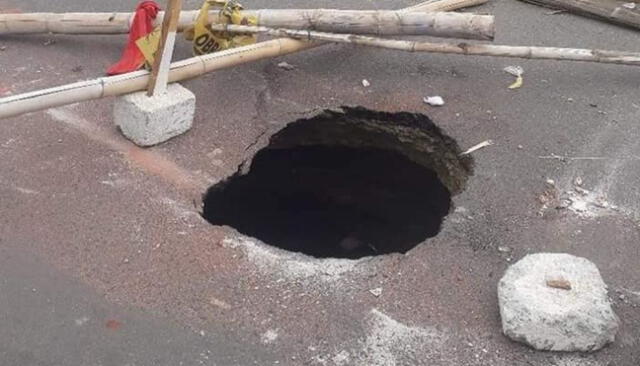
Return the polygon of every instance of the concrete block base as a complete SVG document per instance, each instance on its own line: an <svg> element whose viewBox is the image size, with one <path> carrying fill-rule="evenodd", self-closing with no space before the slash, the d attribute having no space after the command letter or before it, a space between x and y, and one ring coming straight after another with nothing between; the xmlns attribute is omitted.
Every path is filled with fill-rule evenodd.
<svg viewBox="0 0 640 366"><path fill-rule="evenodd" d="M118 97L114 106L114 121L125 136L139 146L151 146L164 142L189 130L193 123L195 108L195 96L191 91L176 83L167 86L167 92L161 95L147 96L146 91L138 92Z"/></svg>

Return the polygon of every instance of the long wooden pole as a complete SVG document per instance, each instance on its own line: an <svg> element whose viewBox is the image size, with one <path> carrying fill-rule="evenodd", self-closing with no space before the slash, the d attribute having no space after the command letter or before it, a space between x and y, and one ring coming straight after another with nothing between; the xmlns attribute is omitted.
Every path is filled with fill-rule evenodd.
<svg viewBox="0 0 640 366"><path fill-rule="evenodd" d="M444 12L458 10L463 8L475 6L484 4L488 2L488 0L449 0L445 1L439 0L433 0L429 1L399 10L399 11L406 12L422 11L431 12Z"/></svg>
<svg viewBox="0 0 640 366"><path fill-rule="evenodd" d="M238 33L262 33L278 37L289 37L297 39L351 44L363 46L391 49L408 52L421 52L455 54L485 56L509 57L531 59L546 59L605 63L640 66L640 52L630 52L590 49L520 46L456 43L436 43L432 42L397 40L349 34L341 34L322 32L270 28L257 26L227 25L212 25L212 29L222 31Z"/></svg>
<svg viewBox="0 0 640 366"><path fill-rule="evenodd" d="M148 85L149 75L148 71L137 71L131 73L85 81L37 91L0 98L0 118L9 117L31 112L104 97L120 95L142 90ZM289 38L279 38L273 40L187 59L172 64L169 75L169 82L173 82L193 78L205 73L263 59L276 57L320 46L326 43L318 43L306 42ZM440 0L439 5L449 6L452 2L456 2L462 7L477 0Z"/></svg>
<svg viewBox="0 0 640 366"><path fill-rule="evenodd" d="M155 53L148 88L148 96L165 93L167 87L168 75L175 44L176 32L179 17L182 5L182 0L168 0L166 13L170 16L165 16L163 20L161 32L161 37L159 42L157 51Z"/></svg>
<svg viewBox="0 0 640 366"><path fill-rule="evenodd" d="M522 1L553 8L566 10L575 13L589 16L593 16L615 23L640 29L640 7L637 9L630 9L621 5L624 3L634 3L630 1L623 2L614 0L522 0Z"/></svg>
<svg viewBox="0 0 640 366"><path fill-rule="evenodd" d="M437 3L431 3L428 11L420 10L411 11L369 10L300 9L262 10L246 11L242 14L256 17L258 25L276 28L299 29L308 29L328 32L385 35L425 35L443 37L490 40L494 38L494 17L489 15L481 15L447 12L434 12L430 9L438 9ZM34 13L32 14L0 14L0 34L53 33L76 34L102 34L127 33L130 25L131 13ZM177 31L181 31L193 26L198 12L186 11L180 15ZM209 22L213 24L218 23L219 10L210 13ZM158 24L164 20L164 11L155 18Z"/></svg>

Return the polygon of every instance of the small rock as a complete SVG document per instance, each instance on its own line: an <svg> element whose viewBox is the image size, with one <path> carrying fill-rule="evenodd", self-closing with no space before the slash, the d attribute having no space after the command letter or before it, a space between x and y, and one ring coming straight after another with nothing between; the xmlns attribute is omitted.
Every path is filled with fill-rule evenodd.
<svg viewBox="0 0 640 366"><path fill-rule="evenodd" d="M6 46L0 46L0 51L5 51L6 50Z"/></svg>
<svg viewBox="0 0 640 366"><path fill-rule="evenodd" d="M363 87L365 87L365 88L370 86L371 85L369 81L367 79L363 79L362 82Z"/></svg>
<svg viewBox="0 0 640 366"><path fill-rule="evenodd" d="M507 246L498 246L498 251L502 253L508 253L512 251L512 248L511 248Z"/></svg>
<svg viewBox="0 0 640 366"><path fill-rule="evenodd" d="M56 43L56 41L52 39L50 39L46 40L43 44L43 46L48 46Z"/></svg>
<svg viewBox="0 0 640 366"><path fill-rule="evenodd" d="M77 66L76 66L71 69L72 72L77 72L75 73L83 71L83 66L79 66L81 65Z"/></svg>
<svg viewBox="0 0 640 366"><path fill-rule="evenodd" d="M546 281L546 285L549 287L554 288L566 290L570 290L572 289L571 284L570 282L564 279L560 278L561 279L551 279Z"/></svg>
<svg viewBox="0 0 640 366"><path fill-rule="evenodd" d="M81 326L85 324L85 323L89 321L89 318L87 317L82 317L74 320L76 326Z"/></svg>
<svg viewBox="0 0 640 366"><path fill-rule="evenodd" d="M574 187L574 189L577 193L578 193L583 196L587 196L590 192L587 190L578 186Z"/></svg>
<svg viewBox="0 0 640 366"><path fill-rule="evenodd" d="M115 330L121 328L122 324L120 321L113 319L111 319L106 321L105 325L108 329Z"/></svg>
<svg viewBox="0 0 640 366"><path fill-rule="evenodd" d="M552 187L556 186L555 185L555 181L552 179L547 179L546 182L546 184Z"/></svg>
<svg viewBox="0 0 640 366"><path fill-rule="evenodd" d="M523 145L517 145L517 148L521 150L523 149Z"/></svg>
<svg viewBox="0 0 640 366"><path fill-rule="evenodd" d="M369 292L376 297L377 297L381 296L383 288L374 288L374 289L370 289Z"/></svg>
<svg viewBox="0 0 640 366"><path fill-rule="evenodd" d="M520 66L508 66L503 69L506 73L507 73L513 76L518 77L522 76L524 73L524 69Z"/></svg>
<svg viewBox="0 0 640 366"><path fill-rule="evenodd" d="M199 333L199 335L204 337L205 335L205 331L204 330L200 330Z"/></svg>
<svg viewBox="0 0 640 366"><path fill-rule="evenodd" d="M629 9L635 9L636 7L636 3L633 2L630 2L622 4L623 7Z"/></svg>
<svg viewBox="0 0 640 366"><path fill-rule="evenodd" d="M573 102L574 100L574 99L570 97L566 99L568 100L566 101L570 102Z"/></svg>
<svg viewBox="0 0 640 366"><path fill-rule="evenodd" d="M124 258L123 263L129 263L129 259L128 258Z"/></svg>
<svg viewBox="0 0 640 366"><path fill-rule="evenodd" d="M576 177L574 180L574 185L577 186L582 186L583 182L583 181L581 177Z"/></svg>
<svg viewBox="0 0 640 366"><path fill-rule="evenodd" d="M503 331L505 335L516 341L524 343L538 350L567 351L596 351L615 339L619 324L619 320L612 310L607 294L607 288L596 266L587 259L567 254L551 253L529 254L507 269L498 286L498 295ZM548 286L549 274L554 279L563 279L571 284L571 291L559 291L553 287Z"/></svg>
<svg viewBox="0 0 640 366"><path fill-rule="evenodd" d="M295 66L292 65L286 62L281 62L277 64L278 67L285 70L290 71L295 69Z"/></svg>
<svg viewBox="0 0 640 366"><path fill-rule="evenodd" d="M442 106L445 104L444 99L440 96L429 96L424 98L423 97L423 102L429 105L434 106Z"/></svg>

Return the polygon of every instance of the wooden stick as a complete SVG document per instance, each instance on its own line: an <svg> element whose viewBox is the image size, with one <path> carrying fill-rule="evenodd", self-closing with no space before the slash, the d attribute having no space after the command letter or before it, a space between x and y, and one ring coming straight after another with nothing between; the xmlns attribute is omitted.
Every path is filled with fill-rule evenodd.
<svg viewBox="0 0 640 366"><path fill-rule="evenodd" d="M0 99L0 118L8 117L44 109L95 99L126 94L146 89L149 82L150 73L144 70L119 75L94 79L7 97ZM172 63L169 73L169 83L193 78L214 71L267 58L271 58L299 51L301 49L312 47L312 43L286 38L262 42L255 44L195 57Z"/></svg>
<svg viewBox="0 0 640 366"><path fill-rule="evenodd" d="M387 39L358 35L282 29L275 29L264 27L233 25L212 25L213 29L218 30L237 33L263 33L273 36L281 37L285 36L297 39L351 44L410 52L425 52L485 56L509 57L531 59L544 59L606 63L639 66L640 62L640 53L590 49L521 46L515 46L457 43L441 43Z"/></svg>
<svg viewBox="0 0 640 366"><path fill-rule="evenodd" d="M109 77L105 77L7 97L0 99L0 118L9 117L31 112L104 97L120 95L144 90L148 82L149 74L146 70ZM279 38L273 40L187 59L172 64L169 75L169 82L173 82L193 78L206 73L253 61L285 55L320 46L325 43L317 43L305 42L288 38ZM446 6L455 0L440 0L439 4ZM472 4L474 0L464 0Z"/></svg>
<svg viewBox="0 0 640 366"><path fill-rule="evenodd" d="M622 2L613 0L522 0L522 1L553 8L566 10L575 13L584 15L593 16L615 23L640 29L640 12L637 10L628 9L622 6Z"/></svg>
<svg viewBox="0 0 640 366"><path fill-rule="evenodd" d="M429 13L423 10L407 11L378 10L372 11L321 9L298 10L294 9L243 11L245 15L257 17L258 25L276 28L303 29L340 33L372 34L379 35L426 35L444 37L491 40L494 35L494 16L446 12L432 12L431 9L438 9L437 3L433 3L428 7ZM78 34L104 34L127 33L130 25L131 13L33 13L31 14L0 14L0 34L51 33ZM180 17L178 32L192 26L198 13L194 11L184 11ZM212 11L209 18L210 23L218 23L219 11ZM158 25L164 18L164 13L160 12L155 20Z"/></svg>
<svg viewBox="0 0 640 366"><path fill-rule="evenodd" d="M157 50L154 55L154 59L149 82L147 95L151 97L156 94L160 94L166 91L168 79L168 75L175 44L176 32L179 17L182 5L182 0L168 0L166 13L170 16L164 17L161 30L161 36Z"/></svg>
<svg viewBox="0 0 640 366"><path fill-rule="evenodd" d="M421 11L436 12L451 11L458 10L463 8L475 6L484 4L488 2L488 0L449 0L445 1L439 0L432 0L420 4L399 10L406 12Z"/></svg>

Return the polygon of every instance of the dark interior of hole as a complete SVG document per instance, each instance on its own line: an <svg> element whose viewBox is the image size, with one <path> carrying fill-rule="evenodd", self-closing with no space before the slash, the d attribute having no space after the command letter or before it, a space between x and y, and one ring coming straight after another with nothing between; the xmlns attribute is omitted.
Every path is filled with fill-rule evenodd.
<svg viewBox="0 0 640 366"><path fill-rule="evenodd" d="M253 158L250 171L245 175L237 174L209 190L204 201L204 217L213 224L231 226L243 234L257 238L268 244L292 251L300 252L317 257L355 258L396 252L404 253L439 232L442 221L450 209L450 194L434 172L413 162L396 152L379 149L364 149L341 146L316 145L279 149L263 149Z"/></svg>

